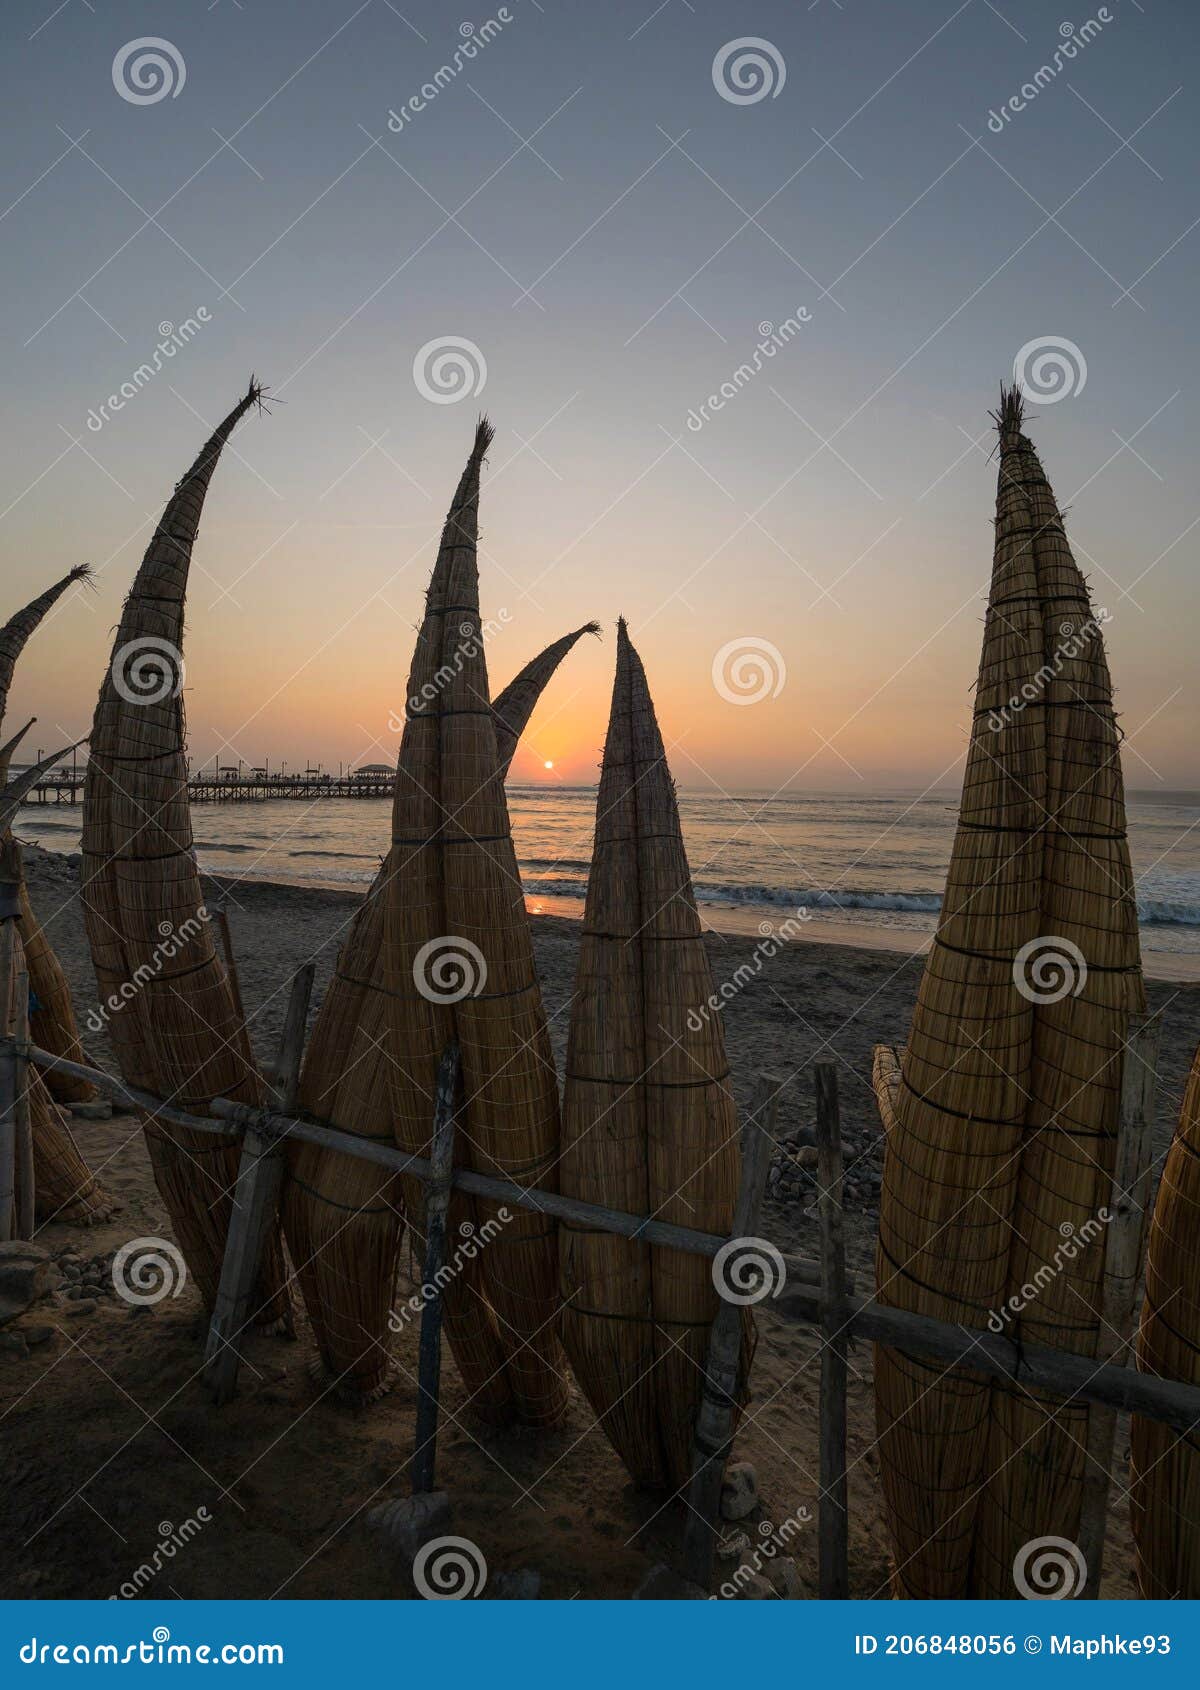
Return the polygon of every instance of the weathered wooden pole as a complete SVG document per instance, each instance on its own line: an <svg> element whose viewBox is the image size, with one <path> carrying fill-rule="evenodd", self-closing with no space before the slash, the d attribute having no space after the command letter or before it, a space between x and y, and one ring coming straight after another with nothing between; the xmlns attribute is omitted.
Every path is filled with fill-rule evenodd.
<svg viewBox="0 0 1200 1690"><path fill-rule="evenodd" d="M15 975L19 953L17 923L20 913L20 868L19 849L10 834L0 839L0 1025L7 1035L12 1028L16 986ZM0 1242L10 1242L16 1235L16 1188L17 1100L21 1077L15 1038L0 1057Z"/></svg>
<svg viewBox="0 0 1200 1690"><path fill-rule="evenodd" d="M1123 1054L1112 1195L1109 1201L1099 1330L1094 1358L1101 1364L1121 1360L1132 1336L1138 1283L1147 1228L1147 1214L1152 1168L1152 1144L1160 1021L1158 1017L1130 1017ZM1100 1589L1117 1417L1115 1408L1092 1403L1088 1418L1087 1459L1083 1488L1079 1547L1088 1573L1082 1596L1096 1600Z"/></svg>
<svg viewBox="0 0 1200 1690"><path fill-rule="evenodd" d="M434 1130L431 1156L432 1176L427 1185L425 1211L426 1231L422 1294L424 1299L419 1340L417 1417L412 1472L413 1495L434 1491L440 1394L441 1338L443 1313L442 1274L446 1258L446 1224L450 1197L456 1123L461 1097L461 1058L457 1043L449 1044L443 1054L437 1077Z"/></svg>
<svg viewBox="0 0 1200 1690"><path fill-rule="evenodd" d="M846 1600L849 1596L847 1462L847 1295L843 1222L843 1164L836 1065L821 1060L814 1065L816 1101L821 1278L820 1310L822 1338L819 1407L819 1594L822 1599Z"/></svg>
<svg viewBox="0 0 1200 1690"><path fill-rule="evenodd" d="M724 1264L713 1269L719 1300L712 1328L693 1441L693 1460L682 1554L684 1578L706 1593L711 1582L714 1551L719 1528L722 1481L731 1445L738 1402L744 1307L755 1298L741 1295L736 1301L727 1269ZM757 1234L774 1139L779 1083L759 1075L749 1116L744 1125L741 1181L729 1243L760 1255L763 1242Z"/></svg>
<svg viewBox="0 0 1200 1690"><path fill-rule="evenodd" d="M16 967L12 1024L16 1048L15 1096L14 1103L14 1162L15 1174L14 1213L14 1237L31 1240L35 1230L35 1179L30 1092L31 1070L26 1052L29 1044L29 978L23 950Z"/></svg>
<svg viewBox="0 0 1200 1690"><path fill-rule="evenodd" d="M235 954L226 909L222 903L209 910L210 918L218 933L226 966L226 970L237 1019L241 1024L246 1021ZM312 968L311 963L304 967Z"/></svg>
<svg viewBox="0 0 1200 1690"><path fill-rule="evenodd" d="M281 1138L268 1129L269 1116L245 1129L220 1279L209 1330L203 1374L205 1384L219 1405L231 1400L236 1391L242 1336L253 1315L252 1302L267 1235L277 1210L284 1164ZM293 980L275 1072L278 1093L288 1111L295 1107L309 1001L313 984L314 964L307 963L298 971Z"/></svg>

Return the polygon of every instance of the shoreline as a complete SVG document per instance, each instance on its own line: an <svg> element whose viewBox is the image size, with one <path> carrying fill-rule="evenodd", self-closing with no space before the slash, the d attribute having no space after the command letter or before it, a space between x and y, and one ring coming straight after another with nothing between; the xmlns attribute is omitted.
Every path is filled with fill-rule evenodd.
<svg viewBox="0 0 1200 1690"><path fill-rule="evenodd" d="M721 941L767 940L784 930L782 948L804 950L827 947L893 957L898 968L913 958L923 958L933 941L932 929L849 920L824 910L810 911L801 920L781 909L768 928L758 907L702 903L698 905L703 930ZM256 874L231 874L200 868L202 879L220 890L227 900L260 897L290 899L302 898L344 905L352 913L362 901L370 882L350 886L315 880L279 880ZM1183 985L1200 982L1200 954L1159 949L1146 943L1146 934L1154 931L1153 925L1139 927L1144 977L1163 983ZM583 899L525 892L526 906L529 916L578 923L583 919ZM71 868L75 853L59 851L31 840L20 840L24 852L43 855Z"/></svg>

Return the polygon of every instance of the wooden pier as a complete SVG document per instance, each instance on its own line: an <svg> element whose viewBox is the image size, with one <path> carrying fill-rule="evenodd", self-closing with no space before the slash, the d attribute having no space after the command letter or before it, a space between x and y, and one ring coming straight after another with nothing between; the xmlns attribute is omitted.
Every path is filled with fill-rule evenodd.
<svg viewBox="0 0 1200 1690"><path fill-rule="evenodd" d="M386 775L355 776L291 775L260 777L216 777L211 774L197 776L188 780L189 797L192 803L228 803L290 800L308 802L324 799L391 799L393 789L393 776L390 769ZM34 786L24 798L25 805L78 804L83 800L84 773L48 776Z"/></svg>

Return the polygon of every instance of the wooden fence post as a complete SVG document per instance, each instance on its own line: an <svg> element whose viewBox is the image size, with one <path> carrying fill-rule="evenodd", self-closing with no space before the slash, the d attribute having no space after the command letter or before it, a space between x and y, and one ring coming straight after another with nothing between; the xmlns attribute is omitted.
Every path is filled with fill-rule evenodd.
<svg viewBox="0 0 1200 1690"><path fill-rule="evenodd" d="M418 1396L414 1454L412 1465L412 1490L414 1495L434 1491L439 1406L443 1301L440 1277L446 1258L446 1225L451 1189L456 1119L460 1105L461 1059L457 1043L449 1044L443 1054L437 1078L434 1131L431 1156L432 1176L426 1191L426 1244L423 1268L424 1303L419 1337Z"/></svg>
<svg viewBox="0 0 1200 1690"><path fill-rule="evenodd" d="M0 1242L12 1241L17 1233L16 1193L17 1100L22 1078L15 1043L0 1054ZM20 860L15 840L9 835L0 841L0 1026L7 1035L12 1033L16 986L15 973L18 955L17 921L19 917Z"/></svg>
<svg viewBox="0 0 1200 1690"><path fill-rule="evenodd" d="M1128 1345L1134 1325L1136 1294L1147 1227L1147 1209L1152 1168L1152 1145L1160 1020L1157 1016L1130 1017L1123 1054L1113 1184L1105 1246L1100 1323L1095 1356L1098 1362L1116 1361ZM1117 1410L1094 1402L1090 1407L1079 1546L1088 1573L1083 1595L1091 1600L1099 1597L1117 1417Z"/></svg>
<svg viewBox="0 0 1200 1690"><path fill-rule="evenodd" d="M692 1470L682 1556L684 1574L690 1583L707 1592L711 1581L715 1542L719 1531L720 1503L724 1471L732 1440L738 1397L744 1306L721 1293L711 1331L706 1367L694 1434ZM755 1240L772 1153L779 1088L778 1082L760 1074L745 1129L741 1179L730 1243Z"/></svg>
<svg viewBox="0 0 1200 1690"><path fill-rule="evenodd" d="M845 1600L849 1594L848 1559L847 1432L847 1298L843 1225L843 1165L836 1066L830 1061L815 1063L816 1121L821 1259L821 1288L820 1305L822 1337L819 1409L819 1598Z"/></svg>
<svg viewBox="0 0 1200 1690"><path fill-rule="evenodd" d="M252 1316L251 1306L266 1237L277 1209L284 1165L282 1144L274 1134L256 1125L245 1130L219 1285L207 1341L203 1377L217 1404L229 1402L236 1392L243 1332ZM314 964L308 962L294 976L275 1073L279 1097L288 1111L295 1106L309 1001L313 984Z"/></svg>
<svg viewBox="0 0 1200 1690"><path fill-rule="evenodd" d="M26 1051L29 1045L29 977L23 954L16 970L12 1028L17 1049L15 1056L14 1144L14 1237L31 1241L35 1230L35 1180L30 1093L31 1071Z"/></svg>

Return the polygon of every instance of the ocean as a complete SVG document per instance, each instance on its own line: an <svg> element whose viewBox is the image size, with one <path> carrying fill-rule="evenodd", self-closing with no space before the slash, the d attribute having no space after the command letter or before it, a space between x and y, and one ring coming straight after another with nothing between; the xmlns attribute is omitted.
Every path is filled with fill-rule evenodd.
<svg viewBox="0 0 1200 1690"><path fill-rule="evenodd" d="M934 930L957 814L956 792L781 795L680 790L680 811L700 909L706 925L726 932L764 932L803 911L807 935L912 949ZM323 800L309 804L287 801L196 806L192 813L200 867L224 876L346 889L368 886L387 844L391 812L385 800ZM1132 791L1127 795L1130 841L1147 967L1155 953L1200 961L1200 792ZM515 845L530 909L569 915L582 913L597 795L592 787L513 786L508 791ZM61 853L79 850L80 808L50 805L23 809L17 834Z"/></svg>

